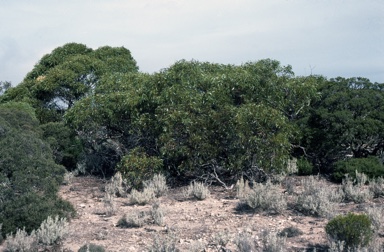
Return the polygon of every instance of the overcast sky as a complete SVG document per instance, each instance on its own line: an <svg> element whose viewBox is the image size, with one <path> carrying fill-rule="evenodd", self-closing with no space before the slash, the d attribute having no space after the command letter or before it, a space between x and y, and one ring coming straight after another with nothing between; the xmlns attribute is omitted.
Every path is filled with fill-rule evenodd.
<svg viewBox="0 0 384 252"><path fill-rule="evenodd" d="M291 64L296 75L320 74L329 78L338 76L349 77L365 76L373 82L384 83L384 0L80 0L0 0L0 81L11 81L13 85L18 84L44 54L50 53L53 49L70 42L82 43L95 49L101 46L123 46L131 51L141 71L152 73L168 67L178 60L184 59L229 64L239 64L266 58L279 60L283 65Z"/></svg>

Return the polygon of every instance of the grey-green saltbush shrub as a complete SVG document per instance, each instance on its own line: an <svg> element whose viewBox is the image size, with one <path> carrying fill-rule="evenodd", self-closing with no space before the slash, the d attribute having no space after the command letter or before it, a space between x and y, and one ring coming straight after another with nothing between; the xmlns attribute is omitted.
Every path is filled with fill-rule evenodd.
<svg viewBox="0 0 384 252"><path fill-rule="evenodd" d="M90 244L83 245L78 251L79 252L105 252L105 250L103 246L90 243Z"/></svg>
<svg viewBox="0 0 384 252"><path fill-rule="evenodd" d="M165 211L161 206L159 202L155 202L152 206L151 211L150 209L150 214L155 224L160 226L164 224L164 219Z"/></svg>
<svg viewBox="0 0 384 252"><path fill-rule="evenodd" d="M342 183L342 187L344 194L344 199L347 201L352 201L356 203L362 203L371 200L373 197L373 193L365 185L367 181L367 177L362 173L360 173L356 171L355 174L355 178L356 176L355 182L352 181L349 176L346 176Z"/></svg>
<svg viewBox="0 0 384 252"><path fill-rule="evenodd" d="M257 245L257 243L254 237L250 234L248 232L242 231L236 237L234 241L235 244L239 252L243 252L256 251Z"/></svg>
<svg viewBox="0 0 384 252"><path fill-rule="evenodd" d="M383 177L379 177L375 179L370 179L369 182L369 189L372 193L374 198L378 198L384 196L384 179Z"/></svg>
<svg viewBox="0 0 384 252"><path fill-rule="evenodd" d="M144 182L144 188L151 188L154 192L155 196L158 197L162 196L168 191L168 187L166 183L166 179L164 175L160 174L155 174L152 179Z"/></svg>
<svg viewBox="0 0 384 252"><path fill-rule="evenodd" d="M203 200L210 196L210 192L207 186L200 182L192 182L183 192L185 198L189 198L191 197L199 200Z"/></svg>
<svg viewBox="0 0 384 252"><path fill-rule="evenodd" d="M155 193L153 190L153 188L144 188L142 192L135 190L137 189L132 189L131 194L130 192L129 199L131 204L145 205L151 202L155 197Z"/></svg>
<svg viewBox="0 0 384 252"><path fill-rule="evenodd" d="M170 232L165 235L160 235L158 234L153 237L153 241L151 245L147 248L149 252L179 252L179 250L176 246L177 242L177 236L174 232Z"/></svg>
<svg viewBox="0 0 384 252"><path fill-rule="evenodd" d="M331 188L321 181L312 176L311 176L302 180L303 187L303 191L297 196L295 204L295 208L299 211L305 214L310 215L324 217L333 217L337 204L341 202L344 196L342 191L337 189L335 190Z"/></svg>
<svg viewBox="0 0 384 252"><path fill-rule="evenodd" d="M16 235L8 234L7 237L5 245L5 252L33 252L38 251L37 237L34 231L29 235L28 234L25 230L26 229L18 229L15 234Z"/></svg>
<svg viewBox="0 0 384 252"><path fill-rule="evenodd" d="M260 210L279 213L286 209L287 205L287 201L281 191L280 185L278 184L275 185L268 181L264 184L260 183L254 183L253 189L251 190L245 198L245 203L251 208L255 210Z"/></svg>
<svg viewBox="0 0 384 252"><path fill-rule="evenodd" d="M355 249L363 247L367 247L372 240L373 236L372 223L370 219L367 215L361 214L357 214L349 213L348 215L344 216L341 215L336 217L329 221L325 228L327 234L332 241L337 241L345 243L346 248L351 249Z"/></svg>
<svg viewBox="0 0 384 252"><path fill-rule="evenodd" d="M43 222L40 227L36 232L36 234L39 244L47 245L51 245L60 244L64 238L68 235L69 232L68 225L66 218L59 218L59 215L54 218L51 217L51 216L47 216L49 217L44 221Z"/></svg>
<svg viewBox="0 0 384 252"><path fill-rule="evenodd" d="M264 231L262 235L262 239L263 249L264 252L282 252L286 251L286 237L284 236L279 236L276 232L268 231Z"/></svg>
<svg viewBox="0 0 384 252"><path fill-rule="evenodd" d="M118 221L116 226L123 228L136 228L144 226L145 223L147 219L146 212L134 211L127 215L126 213L122 218L121 217Z"/></svg>

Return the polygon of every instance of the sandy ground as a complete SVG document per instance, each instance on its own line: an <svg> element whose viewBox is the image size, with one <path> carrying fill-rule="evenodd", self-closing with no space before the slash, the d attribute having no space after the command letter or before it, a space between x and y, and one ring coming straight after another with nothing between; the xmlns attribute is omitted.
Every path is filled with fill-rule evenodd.
<svg viewBox="0 0 384 252"><path fill-rule="evenodd" d="M77 211L77 216L70 221L70 234L64 241L64 251L76 251L85 244L90 243L101 245L108 251L147 251L148 247L152 245L154 237L173 237L180 251L236 251L235 239L239 233L246 233L252 237L261 248L261 238L263 231L280 231L287 227L296 227L304 233L295 237L287 238L287 251L312 251L315 246L319 252L326 248L327 240L324 228L328 220L324 218L318 218L305 216L296 211L289 208L279 215L236 210L239 201L236 197L235 189L227 190L222 187L210 187L211 195L208 199L202 201L186 200L182 197L182 188L170 189L167 194L158 199L161 208L165 210L164 224L159 226L149 221L141 228L125 228L117 227L118 220L124 215L135 211L150 212L151 205L140 206L136 205L130 205L128 198L119 197L115 198L116 210L112 216L105 215L105 205L103 201L105 181L94 177L75 177L70 184L61 187L60 194L63 198L71 202ZM361 211L362 205L349 203L340 205L338 212ZM229 241L225 247L227 250L220 249L217 242L219 236L226 237ZM296 178L296 184L300 187L300 178Z"/></svg>

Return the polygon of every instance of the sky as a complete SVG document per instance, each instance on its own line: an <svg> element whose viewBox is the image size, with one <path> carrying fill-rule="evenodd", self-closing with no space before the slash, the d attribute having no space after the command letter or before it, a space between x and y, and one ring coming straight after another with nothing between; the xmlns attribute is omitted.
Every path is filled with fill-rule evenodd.
<svg viewBox="0 0 384 252"><path fill-rule="evenodd" d="M17 85L43 56L58 47L70 42L82 43L93 49L103 46L124 47L130 50L141 71L151 73L169 67L180 59L239 65L248 62L268 58L280 61L282 65L291 65L297 76L315 74L331 78L339 76L346 77L365 77L374 82L384 83L384 0L80 0L0 0L0 81L11 81L13 86Z"/></svg>

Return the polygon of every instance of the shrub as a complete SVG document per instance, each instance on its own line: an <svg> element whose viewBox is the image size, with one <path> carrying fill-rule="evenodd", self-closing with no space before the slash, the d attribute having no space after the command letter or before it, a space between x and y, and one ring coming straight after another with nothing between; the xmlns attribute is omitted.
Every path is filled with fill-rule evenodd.
<svg viewBox="0 0 384 252"><path fill-rule="evenodd" d="M352 201L356 203L362 203L367 201L373 198L373 193L366 187L364 185L366 182L366 178L364 174L361 174L356 171L356 183L353 182L348 176L343 180L342 185L342 189L344 193L345 200L348 201Z"/></svg>
<svg viewBox="0 0 384 252"><path fill-rule="evenodd" d="M107 184L106 183L105 190L106 192L112 195L116 195L116 196L120 197L125 195L124 182L124 181L120 172L116 172L115 174Z"/></svg>
<svg viewBox="0 0 384 252"><path fill-rule="evenodd" d="M68 223L66 219L67 218L59 218L59 215L54 218L51 217L51 216L47 216L49 217L44 221L42 223L40 227L36 232L36 234L39 244L46 245L50 245L61 244L62 240L65 238L69 231L68 228Z"/></svg>
<svg viewBox="0 0 384 252"><path fill-rule="evenodd" d="M2 225L0 222L0 246L2 244L4 239L2 235L1 228L2 230Z"/></svg>
<svg viewBox="0 0 384 252"><path fill-rule="evenodd" d="M173 232L169 232L164 236L158 235L158 234L153 237L153 241L151 246L148 247L148 251L153 252L178 252L179 250L176 246L177 241L177 237L175 233Z"/></svg>
<svg viewBox="0 0 384 252"><path fill-rule="evenodd" d="M151 209L150 214L155 224L160 226L163 225L164 221L164 217L165 213L164 209L161 207L159 202L157 202L153 204Z"/></svg>
<svg viewBox="0 0 384 252"><path fill-rule="evenodd" d="M203 200L210 196L209 188L202 183L198 182L192 182L183 192L185 198L189 198L192 197L199 200Z"/></svg>
<svg viewBox="0 0 384 252"><path fill-rule="evenodd" d="M243 231L244 232L240 232L236 237L234 242L239 252L243 252L256 251L257 243L255 239L247 232Z"/></svg>
<svg viewBox="0 0 384 252"><path fill-rule="evenodd" d="M221 249L220 251L224 251L224 249L227 245L231 238L228 231L223 231L225 232L221 232L215 233L215 234L212 239L212 243L215 244L218 249L218 250Z"/></svg>
<svg viewBox="0 0 384 252"><path fill-rule="evenodd" d="M151 188L154 192L156 197L159 197L164 195L168 190L168 185L167 187L165 176L161 174L155 174L152 179L144 182L144 188Z"/></svg>
<svg viewBox="0 0 384 252"><path fill-rule="evenodd" d="M249 186L249 185L248 181L243 179L243 177L241 177L240 180L237 181L236 186L236 194L237 198L243 200L248 195L251 190Z"/></svg>
<svg viewBox="0 0 384 252"><path fill-rule="evenodd" d="M142 187L144 181L148 180L151 175L159 171L163 165L163 161L158 157L148 156L145 151L140 148L135 148L130 151L130 153L123 157L117 166L117 170L121 173L123 178L127 180L130 185L137 189Z"/></svg>
<svg viewBox="0 0 384 252"><path fill-rule="evenodd" d="M136 228L144 226L145 222L147 218L145 212L135 211L129 214L130 215L125 214L122 218L118 220L117 226L123 228Z"/></svg>
<svg viewBox="0 0 384 252"><path fill-rule="evenodd" d="M368 216L363 214L359 215L350 213L345 216L338 216L328 222L325 228L326 232L331 240L344 242L346 247L349 249L356 249L360 247L365 247L371 242L373 234L371 227L371 221Z"/></svg>
<svg viewBox="0 0 384 252"><path fill-rule="evenodd" d="M137 191L136 189L132 189L131 193L129 195L129 199L131 204L145 205L152 201L155 197L155 193L153 190L153 188L144 188L142 192Z"/></svg>
<svg viewBox="0 0 384 252"><path fill-rule="evenodd" d="M286 200L284 196L280 190L280 185L275 185L268 181L264 184L260 183L255 183L253 188L247 196L246 195L245 201L248 206L255 210L261 210L272 211L277 213L281 213L286 208L287 204Z"/></svg>
<svg viewBox="0 0 384 252"><path fill-rule="evenodd" d="M375 233L380 234L383 232L384 226L384 207L382 206L373 206L365 209L366 214L368 215L373 225Z"/></svg>
<svg viewBox="0 0 384 252"><path fill-rule="evenodd" d="M384 178L382 177L377 177L379 178L369 180L369 189L372 193L375 198L381 197L384 196Z"/></svg>
<svg viewBox="0 0 384 252"><path fill-rule="evenodd" d="M334 213L337 203L341 202L343 198L343 192L337 190L333 190L327 186L321 181L316 179L312 175L302 181L303 185L303 192L297 196L295 206L296 209L301 212L308 215L318 216L325 217L331 217Z"/></svg>
<svg viewBox="0 0 384 252"><path fill-rule="evenodd" d="M370 156L366 158L355 158L339 161L334 164L334 170L333 168L332 178L337 182L342 182L342 181L346 174L353 179L357 178L356 177L356 171L366 174L370 178L376 178L384 175L384 166L378 158Z"/></svg>
<svg viewBox="0 0 384 252"><path fill-rule="evenodd" d="M286 251L286 237L284 236L278 236L278 234L274 232L266 231L264 231L262 235L262 237L263 251L268 252L282 252Z"/></svg>
<svg viewBox="0 0 384 252"><path fill-rule="evenodd" d="M313 173L313 167L312 163L305 158L302 157L297 160L297 163L298 175L304 176L308 175L312 175Z"/></svg>
<svg viewBox="0 0 384 252"><path fill-rule="evenodd" d="M7 235L7 237L5 245L5 252L33 252L38 251L37 240L37 238L34 231L29 236L28 233L24 230L26 229L18 229L15 235L14 236L11 234Z"/></svg>
<svg viewBox="0 0 384 252"><path fill-rule="evenodd" d="M303 234L303 232L299 229L297 227L289 226L291 227L287 227L282 230L277 234L280 236L291 237L295 237Z"/></svg>
<svg viewBox="0 0 384 252"><path fill-rule="evenodd" d="M83 245L78 251L79 252L105 252L105 250L103 246L90 243L90 244Z"/></svg>

